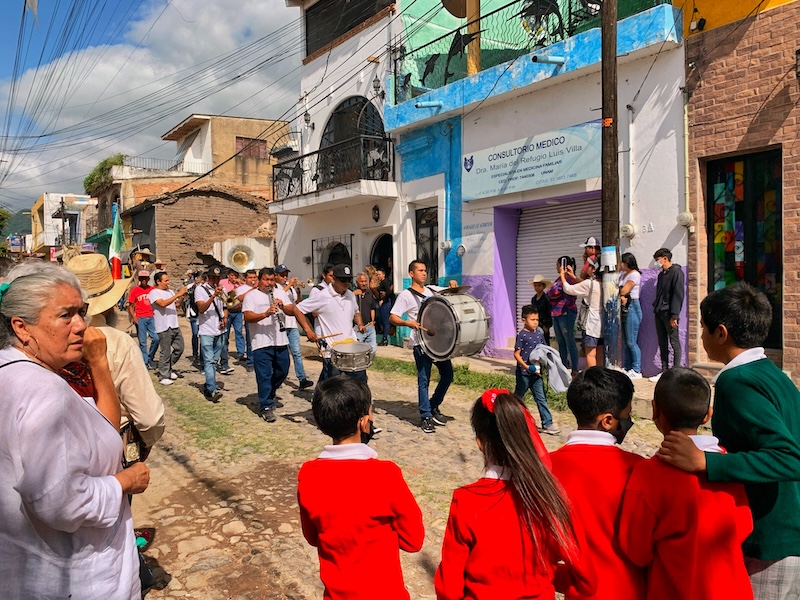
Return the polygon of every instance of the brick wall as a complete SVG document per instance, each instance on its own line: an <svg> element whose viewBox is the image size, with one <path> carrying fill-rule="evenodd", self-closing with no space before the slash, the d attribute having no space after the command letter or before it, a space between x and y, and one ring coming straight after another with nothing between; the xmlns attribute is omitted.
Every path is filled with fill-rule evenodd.
<svg viewBox="0 0 800 600"><path fill-rule="evenodd" d="M193 190L176 197L169 198L156 204L156 238L159 258L165 260L168 271L174 280L182 275L189 268L195 268L202 264L211 262L209 252L214 243L232 237L251 237L261 225L270 221L267 203L251 197L217 191Z"/></svg>
<svg viewBox="0 0 800 600"><path fill-rule="evenodd" d="M776 357L779 365L791 372L796 383L800 381L800 256L794 250L800 246L800 90L795 72L795 52L800 46L800 1L795 1L738 22L690 36L686 42L688 109L690 131L689 173L692 210L697 220L697 232L690 238L689 277L689 356L692 362L707 362L700 339L698 306L708 289L708 241L706 227L706 161L780 148L783 161L782 218L784 258L783 307L783 354Z"/></svg>

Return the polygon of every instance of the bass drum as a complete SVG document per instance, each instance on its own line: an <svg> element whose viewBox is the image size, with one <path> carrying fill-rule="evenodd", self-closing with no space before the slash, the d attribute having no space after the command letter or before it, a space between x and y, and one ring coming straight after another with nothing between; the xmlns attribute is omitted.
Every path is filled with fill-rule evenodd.
<svg viewBox="0 0 800 600"><path fill-rule="evenodd" d="M422 303L419 311L418 322L429 331L418 330L418 334L423 352L434 361L443 361L454 357L474 355L480 353L489 337L489 321L484 308L480 301L465 292L445 295L437 295L426 298Z"/></svg>

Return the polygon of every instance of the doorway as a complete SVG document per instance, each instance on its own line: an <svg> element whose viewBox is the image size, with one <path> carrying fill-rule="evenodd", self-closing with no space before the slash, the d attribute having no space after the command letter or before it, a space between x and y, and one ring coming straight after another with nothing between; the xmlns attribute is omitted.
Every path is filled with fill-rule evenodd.
<svg viewBox="0 0 800 600"><path fill-rule="evenodd" d="M423 261L427 267L427 276L426 285L430 284L438 285L438 207L434 206L429 208L419 209L416 212L416 233L417 259Z"/></svg>
<svg viewBox="0 0 800 600"><path fill-rule="evenodd" d="M387 276L391 279L393 263L393 239L391 234L386 233L381 235L374 241L370 255L370 264L377 269L383 269Z"/></svg>

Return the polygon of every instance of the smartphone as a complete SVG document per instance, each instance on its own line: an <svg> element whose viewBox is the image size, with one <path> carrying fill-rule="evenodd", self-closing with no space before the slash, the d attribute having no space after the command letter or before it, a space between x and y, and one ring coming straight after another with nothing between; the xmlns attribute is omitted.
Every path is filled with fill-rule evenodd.
<svg viewBox="0 0 800 600"><path fill-rule="evenodd" d="M567 264L567 259L563 257L560 260L561 264L561 268L564 270L566 270Z"/></svg>

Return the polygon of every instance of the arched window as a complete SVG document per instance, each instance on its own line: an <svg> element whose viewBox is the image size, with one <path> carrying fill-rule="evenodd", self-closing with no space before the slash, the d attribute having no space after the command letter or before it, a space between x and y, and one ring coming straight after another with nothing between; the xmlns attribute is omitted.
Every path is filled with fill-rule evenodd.
<svg viewBox="0 0 800 600"><path fill-rule="evenodd" d="M320 145L321 149L362 136L369 136L384 137L384 125L378 109L363 96L354 96L342 102L332 113L323 132Z"/></svg>

